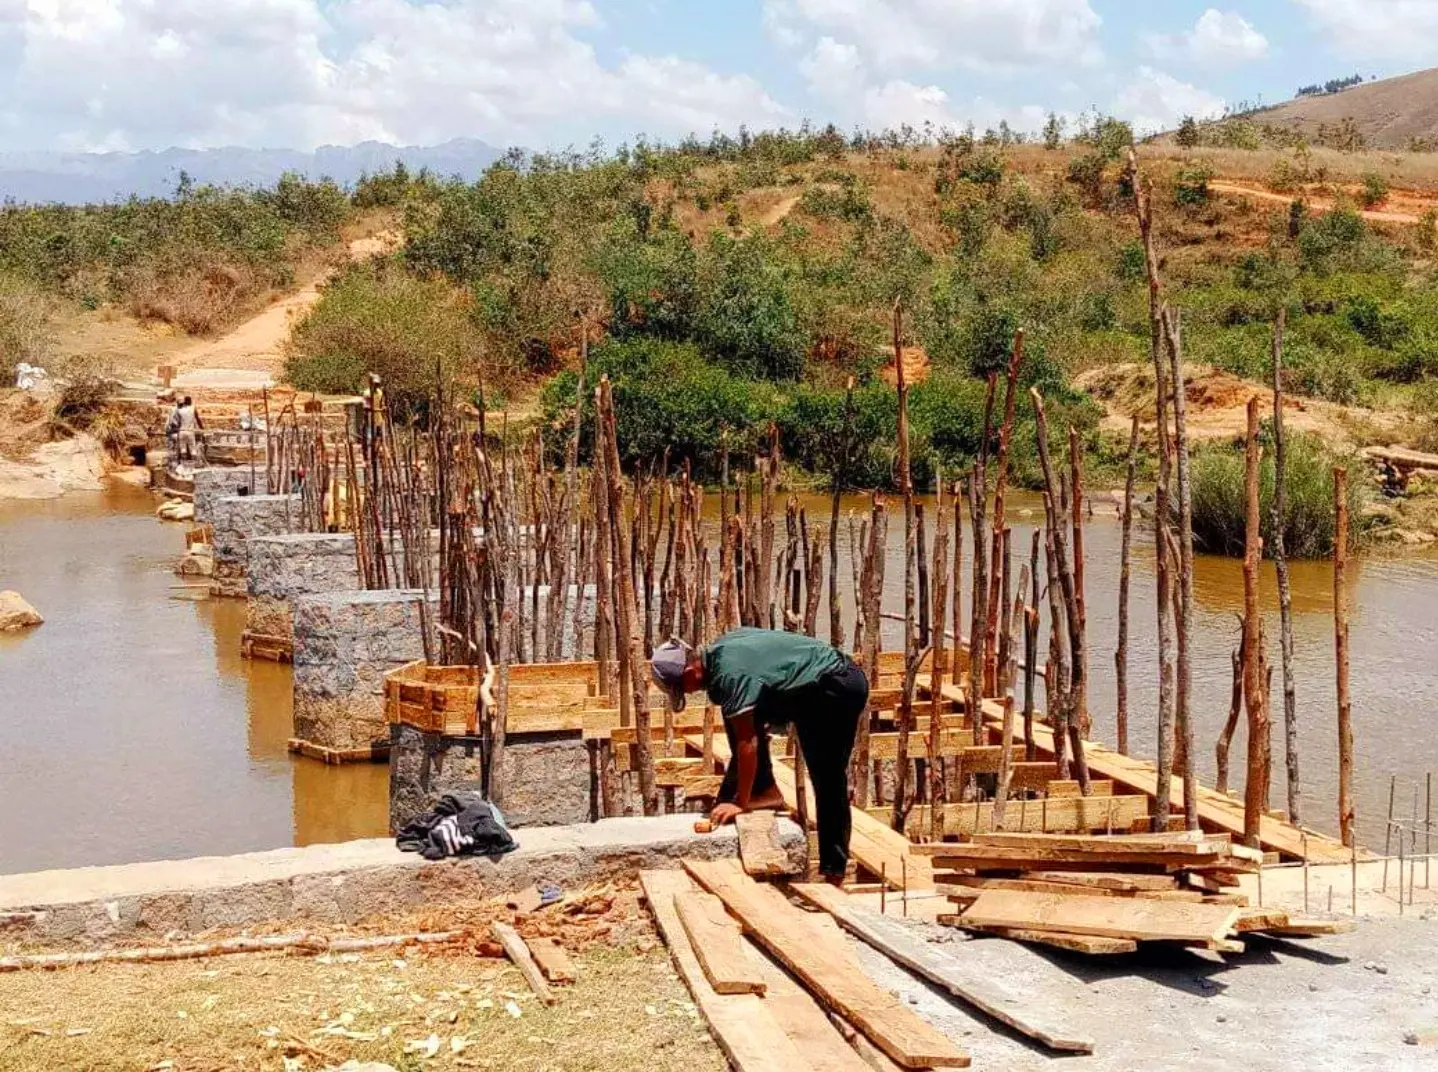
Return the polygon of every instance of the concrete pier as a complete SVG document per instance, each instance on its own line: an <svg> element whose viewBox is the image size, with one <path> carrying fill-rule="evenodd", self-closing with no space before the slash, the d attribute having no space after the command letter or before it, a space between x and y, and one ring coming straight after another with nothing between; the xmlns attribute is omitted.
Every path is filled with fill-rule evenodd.
<svg viewBox="0 0 1438 1072"><path fill-rule="evenodd" d="M249 555L248 540L254 537L289 533L298 523L299 504L296 496L242 495L219 498L214 505L211 522L214 532L214 573L211 586L211 595L231 597L245 597L247 593L245 580Z"/></svg>
<svg viewBox="0 0 1438 1072"><path fill-rule="evenodd" d="M247 541L246 583L248 595L246 626L240 643L244 657L291 661L294 649L293 619L295 602L303 596L354 591L360 589L353 534L302 533L273 536L251 536Z"/></svg>

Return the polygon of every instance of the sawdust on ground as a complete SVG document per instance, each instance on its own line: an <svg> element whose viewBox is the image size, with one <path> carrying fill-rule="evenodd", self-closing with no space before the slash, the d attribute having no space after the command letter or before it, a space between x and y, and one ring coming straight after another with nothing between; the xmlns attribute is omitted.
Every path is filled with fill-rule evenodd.
<svg viewBox="0 0 1438 1072"><path fill-rule="evenodd" d="M450 945L315 956L269 953L164 963L126 964L0 974L0 1070L262 1068L294 1072L333 1067L349 1060L388 1062L397 1068L523 1070L562 1068L588 1072L641 1068L654 1072L720 1072L727 1067L631 886L582 892L563 903L525 914L488 901L457 907L422 909L370 921L357 928L312 928L333 937L339 934L397 934L468 929L470 937ZM578 978L575 984L555 987L558 1005L543 1007L489 936L489 923L498 918L511 922L526 936L553 936L569 951ZM302 928L290 924L252 932L295 933Z"/></svg>

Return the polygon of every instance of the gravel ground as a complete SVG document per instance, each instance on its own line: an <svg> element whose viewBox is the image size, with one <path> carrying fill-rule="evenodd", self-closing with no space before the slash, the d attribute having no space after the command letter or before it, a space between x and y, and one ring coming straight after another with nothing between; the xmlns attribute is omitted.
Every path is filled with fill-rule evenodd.
<svg viewBox="0 0 1438 1072"><path fill-rule="evenodd" d="M1239 957L1166 947L1125 957L1101 958L1021 947L999 939L971 939L949 928L915 922L912 927L964 959L979 958L988 969L1006 973L1031 993L1035 1004L1063 1008L1078 1031L1096 1040L1094 1055L1057 1057L998 1027L855 940L856 951L871 976L910 1002L920 1014L970 1050L975 1068L1015 1071L1063 1067L1064 1072L1136 1072L1162 1068L1224 1072L1335 1072L1438 1068L1438 924L1419 920L1361 919L1356 933L1304 942L1248 939L1248 951Z"/></svg>

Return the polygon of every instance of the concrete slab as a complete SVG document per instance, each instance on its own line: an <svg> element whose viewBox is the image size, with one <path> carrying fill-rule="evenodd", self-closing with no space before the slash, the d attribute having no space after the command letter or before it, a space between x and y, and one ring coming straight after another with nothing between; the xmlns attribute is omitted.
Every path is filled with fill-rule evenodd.
<svg viewBox="0 0 1438 1072"><path fill-rule="evenodd" d="M736 856L738 843L732 827L707 836L693 833L694 815L619 818L566 826L528 828L515 833L521 848L505 857L426 861L415 854L400 852L388 838L234 855L0 876L0 917L7 918L9 934L46 941L100 941L298 919L348 922L406 905L463 901L514 891L545 880L569 889L634 873L641 868L676 866L681 857L708 858ZM791 852L803 851L798 826L784 821L781 835Z"/></svg>

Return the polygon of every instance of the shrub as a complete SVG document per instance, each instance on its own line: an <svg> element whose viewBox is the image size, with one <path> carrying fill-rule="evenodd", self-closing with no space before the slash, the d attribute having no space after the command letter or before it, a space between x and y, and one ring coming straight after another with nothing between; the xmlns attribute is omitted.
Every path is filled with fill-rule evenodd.
<svg viewBox="0 0 1438 1072"><path fill-rule="evenodd" d="M1191 114L1183 117L1175 136L1177 144L1181 147L1187 149L1196 148L1200 142L1200 130L1196 120Z"/></svg>
<svg viewBox="0 0 1438 1072"><path fill-rule="evenodd" d="M1332 554L1335 529L1333 466L1349 464L1353 471L1360 471L1361 462L1331 453L1319 438L1288 432L1285 439L1287 511L1284 530L1285 552L1292 559L1319 558ZM1191 477L1195 546L1206 552L1241 557L1245 541L1244 455L1242 449L1226 444L1210 444L1194 450ZM1273 546L1271 515L1274 469L1273 453L1266 446L1260 468L1261 532L1266 550ZM1365 491L1361 480L1349 483L1350 536L1355 542L1361 536L1361 517Z"/></svg>
<svg viewBox="0 0 1438 1072"><path fill-rule="evenodd" d="M298 389L330 393L358 393L371 371L382 378L392 405L400 412L420 411L434 390L437 373L449 380L479 371L479 341L464 293L440 279L418 279L386 264L353 267L325 288L317 305L295 326L285 366L285 378Z"/></svg>
<svg viewBox="0 0 1438 1072"><path fill-rule="evenodd" d="M1367 234L1365 220L1350 208L1336 208L1331 212L1310 221L1302 228L1299 239L1300 254L1305 267L1318 271L1329 271L1333 257L1353 252Z"/></svg>
<svg viewBox="0 0 1438 1072"><path fill-rule="evenodd" d="M1209 182L1213 176L1212 168L1206 164L1200 163L1179 170L1176 179L1174 196L1176 205L1183 207L1200 207L1208 203L1209 195Z"/></svg>
<svg viewBox="0 0 1438 1072"><path fill-rule="evenodd" d="M54 341L53 329L54 301L37 286L15 277L0 275L0 386L13 386L14 368L21 363L44 366L50 357Z"/></svg>
<svg viewBox="0 0 1438 1072"><path fill-rule="evenodd" d="M1363 185L1359 197L1360 202L1365 208L1372 209L1385 202L1389 195L1389 183L1383 175L1375 172L1368 172L1363 175L1362 181Z"/></svg>

